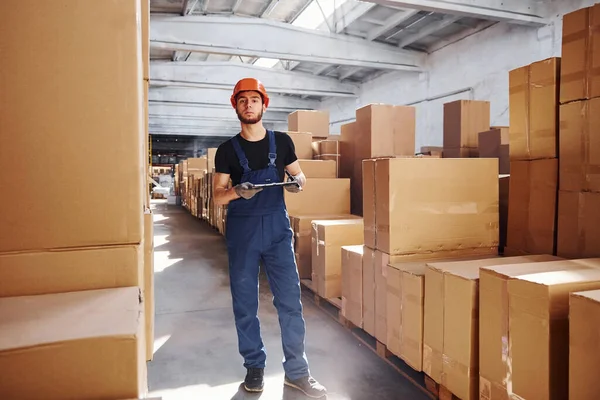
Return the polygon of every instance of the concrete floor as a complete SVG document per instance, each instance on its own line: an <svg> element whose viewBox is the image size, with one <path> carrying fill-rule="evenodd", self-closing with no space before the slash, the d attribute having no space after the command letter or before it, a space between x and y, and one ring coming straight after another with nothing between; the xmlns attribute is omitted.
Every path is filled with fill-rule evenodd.
<svg viewBox="0 0 600 400"><path fill-rule="evenodd" d="M263 337L268 353L264 392L260 395L247 395L240 386L246 372L242 365L243 361L237 350L237 339L232 312L227 271L227 258L224 239L205 223L193 217L180 207L168 206L162 201L153 201L155 228L155 290L156 308L155 351L154 360L148 364L150 396L162 396L164 400L204 399L217 400L226 399L297 400L307 398L283 386L282 353L278 320L266 279L261 279L260 317ZM307 326L306 349L313 376L328 388L328 400L343 400L430 399L425 394L367 348L348 331L310 301L304 301L305 315Z"/></svg>

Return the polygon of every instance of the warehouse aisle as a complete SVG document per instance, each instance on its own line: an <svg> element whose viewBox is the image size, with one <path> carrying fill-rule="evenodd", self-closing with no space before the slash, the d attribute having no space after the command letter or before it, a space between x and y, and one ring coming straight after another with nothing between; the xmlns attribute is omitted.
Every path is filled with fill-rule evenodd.
<svg viewBox="0 0 600 400"><path fill-rule="evenodd" d="M297 400L306 399L283 386L282 352L277 315L271 301L271 295L265 279L261 279L261 304L260 313L263 337L268 353L268 364L265 373L265 390L260 396L246 394L240 386L245 373L238 351L228 283L226 251L223 238L203 222L193 217L180 207L170 206L160 201L153 201L155 228L155 292L156 304L155 357L149 364L149 395L162 396L164 400L203 399L217 400L226 399ZM329 389L329 400L406 399L416 400L429 398L363 345L349 332L309 301L304 301L307 325L307 340L306 347L313 375Z"/></svg>

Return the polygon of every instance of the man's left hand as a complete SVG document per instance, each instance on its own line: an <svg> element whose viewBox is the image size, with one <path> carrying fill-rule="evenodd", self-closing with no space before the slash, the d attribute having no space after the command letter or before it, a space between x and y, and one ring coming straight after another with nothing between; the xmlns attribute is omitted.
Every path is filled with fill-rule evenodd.
<svg viewBox="0 0 600 400"><path fill-rule="evenodd" d="M306 183L306 178L304 174L305 173L300 172L300 173L296 175L291 177L292 178L287 181L292 181L297 183L297 185L293 185L285 186L286 190L292 193L297 193L302 191L303 187Z"/></svg>

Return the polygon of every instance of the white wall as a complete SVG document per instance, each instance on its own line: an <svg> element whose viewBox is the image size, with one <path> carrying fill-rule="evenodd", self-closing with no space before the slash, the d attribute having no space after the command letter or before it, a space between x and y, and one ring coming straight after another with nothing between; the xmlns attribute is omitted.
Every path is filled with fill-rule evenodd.
<svg viewBox="0 0 600 400"><path fill-rule="evenodd" d="M322 102L322 108L330 111L331 133L339 133L340 125L354 119L356 109L370 103L406 104L461 90L466 90L462 93L416 104L417 124L416 150L425 145L442 145L443 120L443 104L458 99L486 100L491 102L491 126L505 126L509 125L508 104L508 71L550 57L561 56L562 15L577 9L592 5L598 0L555 0L549 5L554 13L551 24L539 29L503 23L499 23L430 54L427 58L426 65L427 73L419 74L402 72L386 74L362 85L358 99L335 99Z"/></svg>

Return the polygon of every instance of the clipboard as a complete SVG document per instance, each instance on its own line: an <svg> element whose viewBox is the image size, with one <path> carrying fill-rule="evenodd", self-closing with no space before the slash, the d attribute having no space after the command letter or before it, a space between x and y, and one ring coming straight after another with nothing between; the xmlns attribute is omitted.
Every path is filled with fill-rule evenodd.
<svg viewBox="0 0 600 400"><path fill-rule="evenodd" d="M292 181L288 181L286 182L278 182L262 184L253 184L253 188L259 188L276 187L295 186L299 186L297 182Z"/></svg>

